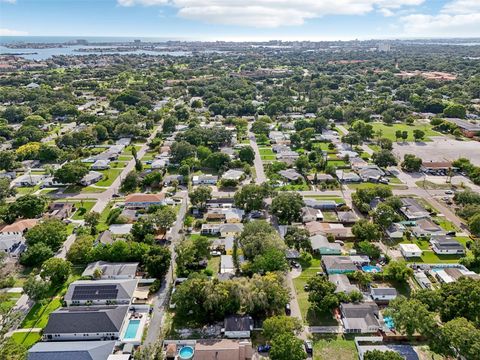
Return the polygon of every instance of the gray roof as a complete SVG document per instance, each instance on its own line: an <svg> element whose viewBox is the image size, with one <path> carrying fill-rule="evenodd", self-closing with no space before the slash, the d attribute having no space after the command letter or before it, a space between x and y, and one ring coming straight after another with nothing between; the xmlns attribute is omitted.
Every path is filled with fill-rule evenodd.
<svg viewBox="0 0 480 360"><path fill-rule="evenodd" d="M344 326L346 330L355 329L359 329L366 330L372 326L380 327L378 319L379 309L377 305L373 302L369 303L362 303L358 304L348 303L342 303L340 306L342 313Z"/></svg>
<svg viewBox="0 0 480 360"><path fill-rule="evenodd" d="M225 331L250 331L253 324L253 319L249 316L239 316L235 315L233 316L225 317L224 324Z"/></svg>
<svg viewBox="0 0 480 360"><path fill-rule="evenodd" d="M397 294L397 290L394 288L371 288L371 291L372 295L381 295L396 296Z"/></svg>
<svg viewBox="0 0 480 360"><path fill-rule="evenodd" d="M459 127L463 129L468 131L472 131L476 132L480 131L480 123L478 122L473 122L473 123L462 119L454 118L445 118L446 121L451 122L455 124Z"/></svg>
<svg viewBox="0 0 480 360"><path fill-rule="evenodd" d="M358 216L352 211L340 211L336 213L340 222L348 223L352 223L357 221L358 220Z"/></svg>
<svg viewBox="0 0 480 360"><path fill-rule="evenodd" d="M44 334L61 334L84 333L119 332L128 310L128 306L111 306L107 307L76 307L62 308L51 313L47 325L43 331Z"/></svg>
<svg viewBox="0 0 480 360"><path fill-rule="evenodd" d="M240 223L233 223L231 224L221 224L220 227L220 231L223 232L241 232L243 229L244 225Z"/></svg>
<svg viewBox="0 0 480 360"><path fill-rule="evenodd" d="M359 291L359 289L356 285L352 285L349 280L347 276L343 274L332 274L328 276L328 278L330 282L336 285L336 288L335 293L343 292L347 293L351 293L353 291Z"/></svg>
<svg viewBox="0 0 480 360"><path fill-rule="evenodd" d="M82 274L82 276L93 276L95 271L97 268L101 270L103 276L124 276L135 277L137 269L139 263L111 263L103 261L99 261L92 263L88 264L86 268Z"/></svg>
<svg viewBox="0 0 480 360"><path fill-rule="evenodd" d="M124 280L98 280L94 281L86 280L82 280L71 283L64 298L65 301L80 300L88 301L89 300L130 300L132 297L137 285L137 279L126 279Z"/></svg>
<svg viewBox="0 0 480 360"><path fill-rule="evenodd" d="M357 268L349 256L323 256L322 261L327 271L332 270L350 270L355 271L358 269Z"/></svg>
<svg viewBox="0 0 480 360"><path fill-rule="evenodd" d="M337 243L333 243L329 242L326 236L320 234L310 237L310 239L311 245L313 250L317 250L321 248L329 248L335 250L341 251L341 245Z"/></svg>
<svg viewBox="0 0 480 360"><path fill-rule="evenodd" d="M115 345L115 341L75 341L71 342L39 342L30 349L28 353L28 360L97 360L105 360L113 351Z"/></svg>

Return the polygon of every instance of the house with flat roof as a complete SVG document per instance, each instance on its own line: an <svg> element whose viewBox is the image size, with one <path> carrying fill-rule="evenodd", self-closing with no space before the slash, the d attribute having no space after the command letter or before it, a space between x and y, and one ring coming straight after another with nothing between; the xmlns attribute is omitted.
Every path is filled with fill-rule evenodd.
<svg viewBox="0 0 480 360"><path fill-rule="evenodd" d="M322 265L324 269L327 274L339 274L352 273L358 270L357 266L354 263L349 256L322 256Z"/></svg>
<svg viewBox="0 0 480 360"><path fill-rule="evenodd" d="M344 303L340 304L341 319L345 333L375 333L380 329L379 316L379 308L375 302L366 302L362 303Z"/></svg>
<svg viewBox="0 0 480 360"><path fill-rule="evenodd" d="M304 198L303 201L304 199L305 206L324 211L332 211L336 210L337 206L337 203L333 200L320 200L312 198Z"/></svg>
<svg viewBox="0 0 480 360"><path fill-rule="evenodd" d="M196 175L192 177L192 184L195 185L216 185L218 181L218 176L212 175Z"/></svg>
<svg viewBox="0 0 480 360"><path fill-rule="evenodd" d="M221 255L220 269L220 273L235 273L236 270L234 264L232 255Z"/></svg>
<svg viewBox="0 0 480 360"><path fill-rule="evenodd" d="M109 226L109 230L111 235L126 235L130 233L132 229L133 225L134 224L113 224Z"/></svg>
<svg viewBox="0 0 480 360"><path fill-rule="evenodd" d="M61 342L39 342L34 345L28 351L28 360L105 360L112 354L115 346L115 341L75 341L73 342L67 341Z"/></svg>
<svg viewBox="0 0 480 360"><path fill-rule="evenodd" d="M417 220L429 218L430 216L429 212L413 198L401 198L402 206L399 211L409 220Z"/></svg>
<svg viewBox="0 0 480 360"><path fill-rule="evenodd" d="M343 224L353 224L357 222L358 221L358 217L355 213L354 211L350 210L348 211L338 211L337 213L338 221Z"/></svg>
<svg viewBox="0 0 480 360"><path fill-rule="evenodd" d="M64 300L67 306L96 305L108 305L112 304L123 305L129 305L130 303L137 285L138 280L134 279L122 279L118 280L97 280L93 281L89 280L79 280L71 283L64 297Z"/></svg>
<svg viewBox="0 0 480 360"><path fill-rule="evenodd" d="M229 316L224 319L224 333L225 337L230 338L250 338L254 323L252 317L247 315L243 316L237 315L232 315L234 316Z"/></svg>
<svg viewBox="0 0 480 360"><path fill-rule="evenodd" d="M399 244L400 251L403 256L407 259L409 258L420 257L422 256L423 252L416 244Z"/></svg>
<svg viewBox="0 0 480 360"><path fill-rule="evenodd" d="M61 308L51 313L47 325L43 330L43 335L42 337L44 341L82 341L86 339L91 340L116 340L120 337L120 332L125 321L129 306L125 305L122 306L90 307L73 307Z"/></svg>
<svg viewBox="0 0 480 360"><path fill-rule="evenodd" d="M235 237L239 235L243 230L244 225L241 223L229 223L225 224L221 224L219 230L221 238L222 237Z"/></svg>
<svg viewBox="0 0 480 360"><path fill-rule="evenodd" d="M342 250L340 244L332 242L329 242L326 236L320 234L310 237L310 241L313 252L317 252L322 255L341 255Z"/></svg>
<svg viewBox="0 0 480 360"><path fill-rule="evenodd" d="M125 207L131 209L145 209L153 205L165 205L165 193L148 194L140 193L136 193L134 194L129 194L125 199Z"/></svg>
<svg viewBox="0 0 480 360"><path fill-rule="evenodd" d="M480 275L474 272L467 269L459 268L455 268L444 268L439 270L431 273L441 282L444 283L451 283L457 281L462 277L470 277L477 280L480 280Z"/></svg>
<svg viewBox="0 0 480 360"><path fill-rule="evenodd" d="M134 279L136 276L137 270L139 263L113 263L102 261L99 261L88 264L86 268L82 274L82 277L88 277L95 278L95 272L100 272L100 279Z"/></svg>
<svg viewBox="0 0 480 360"><path fill-rule="evenodd" d="M314 222L305 223L305 227L311 236L320 234L325 236L329 234L333 236L337 239L342 239L349 238L353 237L353 235L350 228L345 227L343 224L335 223L327 223L314 221Z"/></svg>
<svg viewBox="0 0 480 360"><path fill-rule="evenodd" d="M252 343L248 340L213 339L203 339L201 340L197 340L194 348L195 350L195 360L209 360L213 359L218 360L247 360L252 359L254 352L252 347Z"/></svg>

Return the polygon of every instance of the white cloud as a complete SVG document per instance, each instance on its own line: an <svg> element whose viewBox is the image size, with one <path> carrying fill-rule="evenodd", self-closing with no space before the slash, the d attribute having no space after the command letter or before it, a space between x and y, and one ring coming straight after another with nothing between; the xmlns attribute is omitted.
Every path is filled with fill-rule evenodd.
<svg viewBox="0 0 480 360"><path fill-rule="evenodd" d="M16 0L0 0L0 2L10 3L11 4L15 4L16 2Z"/></svg>
<svg viewBox="0 0 480 360"><path fill-rule="evenodd" d="M405 35L411 36L428 37L442 36L449 37L460 37L464 36L473 37L480 36L480 0L454 0L445 4L438 14L433 15L427 14L413 14L400 18L403 25Z"/></svg>
<svg viewBox="0 0 480 360"><path fill-rule="evenodd" d="M363 15L376 10L387 16L393 15L392 9L399 9L405 6L412 6L421 4L425 0L295 0L245 0L241 1L235 0L117 0L119 5L124 6L142 5L146 6L163 5L170 5L178 8L178 15L185 18L212 23L272 28L287 25L301 25L308 19L331 15Z"/></svg>
<svg viewBox="0 0 480 360"><path fill-rule="evenodd" d="M28 33L24 31L21 31L4 28L0 28L0 36L20 36L27 35Z"/></svg>

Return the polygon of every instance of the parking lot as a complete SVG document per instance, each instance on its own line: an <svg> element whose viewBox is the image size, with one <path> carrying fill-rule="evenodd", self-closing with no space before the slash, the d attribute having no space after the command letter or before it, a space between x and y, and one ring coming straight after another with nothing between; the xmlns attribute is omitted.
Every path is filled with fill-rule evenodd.
<svg viewBox="0 0 480 360"><path fill-rule="evenodd" d="M402 160L405 154L413 154L425 161L454 161L461 157L467 158L475 165L480 166L480 144L475 141L460 141L441 136L443 137L432 137L432 142L418 143L393 143L394 154Z"/></svg>

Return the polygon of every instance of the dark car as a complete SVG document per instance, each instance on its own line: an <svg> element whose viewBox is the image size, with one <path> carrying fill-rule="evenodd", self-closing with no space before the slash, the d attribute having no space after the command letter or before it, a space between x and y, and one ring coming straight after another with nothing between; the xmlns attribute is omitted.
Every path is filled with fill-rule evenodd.
<svg viewBox="0 0 480 360"><path fill-rule="evenodd" d="M115 194L112 195L113 198L117 198L121 196L120 195L115 193Z"/></svg>
<svg viewBox="0 0 480 360"><path fill-rule="evenodd" d="M259 345L257 349L258 352L261 353L266 353L270 351L271 347L270 345Z"/></svg>
<svg viewBox="0 0 480 360"><path fill-rule="evenodd" d="M285 314L288 316L292 315L291 314L291 308L289 303L287 303L285 307Z"/></svg>
<svg viewBox="0 0 480 360"><path fill-rule="evenodd" d="M313 345L312 341L308 340L305 340L304 344L306 353L310 355L313 355Z"/></svg>

